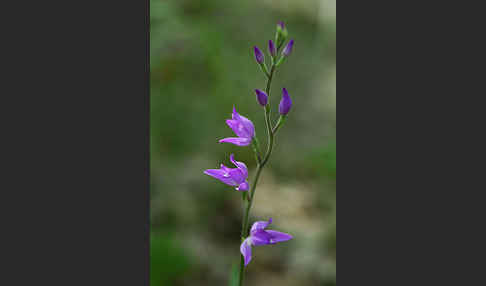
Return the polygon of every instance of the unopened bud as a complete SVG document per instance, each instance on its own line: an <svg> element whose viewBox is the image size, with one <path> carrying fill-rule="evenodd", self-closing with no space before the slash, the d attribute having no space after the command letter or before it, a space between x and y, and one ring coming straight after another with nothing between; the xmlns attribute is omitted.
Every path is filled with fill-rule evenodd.
<svg viewBox="0 0 486 286"><path fill-rule="evenodd" d="M268 48L269 52L272 57L275 57L276 53L276 48L274 42L271 40L269 40L268 44Z"/></svg>
<svg viewBox="0 0 486 286"><path fill-rule="evenodd" d="M283 22L281 20L277 25L276 37L275 41L278 47L279 49L283 43L284 43L288 36L288 32Z"/></svg>
<svg viewBox="0 0 486 286"><path fill-rule="evenodd" d="M283 115L287 115L290 110L292 106L292 102L290 97L286 89L284 88L283 87L282 94L282 98L279 105L279 113Z"/></svg>
<svg viewBox="0 0 486 286"><path fill-rule="evenodd" d="M263 64L264 60L264 56L260 49L256 46L254 46L254 54L255 60L256 60L258 64Z"/></svg>
<svg viewBox="0 0 486 286"><path fill-rule="evenodd" d="M282 55L285 56L289 56L292 51L293 46L294 42L294 41L292 38L284 48L282 52Z"/></svg>
<svg viewBox="0 0 486 286"><path fill-rule="evenodd" d="M268 101L268 96L264 91L257 89L255 89L256 96L259 103L259 104L263 106L267 105Z"/></svg>

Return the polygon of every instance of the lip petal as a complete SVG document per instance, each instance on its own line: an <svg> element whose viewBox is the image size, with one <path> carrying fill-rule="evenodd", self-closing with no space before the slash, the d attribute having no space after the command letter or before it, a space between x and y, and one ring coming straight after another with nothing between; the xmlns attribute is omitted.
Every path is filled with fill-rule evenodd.
<svg viewBox="0 0 486 286"><path fill-rule="evenodd" d="M240 247L240 251L243 256L245 265L245 267L248 265L251 260L252 256L252 252L250 242L250 238L246 238L242 243Z"/></svg>
<svg viewBox="0 0 486 286"><path fill-rule="evenodd" d="M236 189L238 191L247 191L249 190L249 186L248 182L244 181L246 182L241 183Z"/></svg>

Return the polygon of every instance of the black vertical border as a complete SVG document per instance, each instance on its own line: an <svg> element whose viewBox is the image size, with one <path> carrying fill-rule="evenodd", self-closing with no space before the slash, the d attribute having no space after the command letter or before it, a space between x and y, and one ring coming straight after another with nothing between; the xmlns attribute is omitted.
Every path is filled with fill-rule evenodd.
<svg viewBox="0 0 486 286"><path fill-rule="evenodd" d="M2 170L0 208L2 223L2 238L0 263L6 266L0 276L0 285L92 285L149 286L150 252L149 171L150 89L149 85L150 71L150 0L108 1L87 0L80 2L6 2L1 4L3 26L2 35L2 78L0 106L2 118L1 163Z"/></svg>
<svg viewBox="0 0 486 286"><path fill-rule="evenodd" d="M484 219L486 211L484 205L484 162L486 158L484 132L484 75L485 55L484 33L485 19L479 2L465 1L458 5L454 2L420 1L399 2L374 0L370 1L339 1L338 6L338 108L338 157L337 218L337 258L339 286L366 284L377 285L485 285L484 264L485 248Z"/></svg>
<svg viewBox="0 0 486 286"><path fill-rule="evenodd" d="M146 45L145 49L146 53L145 72L145 118L146 124L145 135L146 133L145 142L145 150L144 157L146 161L145 164L145 183L146 189L145 196L145 222L146 220L145 229L145 273L146 271L144 285L149 286L150 282L150 0L145 0L145 29Z"/></svg>

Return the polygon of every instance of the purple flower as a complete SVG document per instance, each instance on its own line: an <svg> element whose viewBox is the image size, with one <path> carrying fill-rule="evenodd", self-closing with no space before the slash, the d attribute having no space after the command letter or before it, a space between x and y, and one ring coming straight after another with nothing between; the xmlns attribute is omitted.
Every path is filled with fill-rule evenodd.
<svg viewBox="0 0 486 286"><path fill-rule="evenodd" d="M268 101L268 96L264 91L257 89L255 89L256 96L258 101L260 105L264 106L267 105Z"/></svg>
<svg viewBox="0 0 486 286"><path fill-rule="evenodd" d="M219 143L230 143L234 144L238 146L248 146L251 142L254 135L254 125L250 120L243 116L237 113L235 107L233 107L232 119L226 120L227 125L231 128L238 137L232 137L226 138L219 140Z"/></svg>
<svg viewBox="0 0 486 286"><path fill-rule="evenodd" d="M220 169L208 169L204 171L204 173L217 179L226 184L231 186L235 186L237 191L246 191L249 189L249 185L247 181L248 173L247 166L243 162L239 162L234 159L234 155L231 153L230 158L231 162L238 168L229 168L222 164L220 165Z"/></svg>
<svg viewBox="0 0 486 286"><path fill-rule="evenodd" d="M246 267L251 260L251 246L256 246L263 245L274 244L292 239L293 237L289 234L276 231L272 230L265 230L267 226L273 222L271 218L267 221L259 221L254 223L250 231L250 236L245 239L242 243L240 247L240 251L244 258L245 265Z"/></svg>
<svg viewBox="0 0 486 286"><path fill-rule="evenodd" d="M283 29L281 30L285 29L285 26L283 21L279 21L278 25L277 23L278 28Z"/></svg>
<svg viewBox="0 0 486 286"><path fill-rule="evenodd" d="M255 60L256 60L258 64L263 64L264 60L264 56L260 49L256 46L254 46L254 54Z"/></svg>
<svg viewBox="0 0 486 286"><path fill-rule="evenodd" d="M291 39L284 48L282 52L283 55L285 56L289 56L292 51L293 46L294 42L294 41L295 40Z"/></svg>
<svg viewBox="0 0 486 286"><path fill-rule="evenodd" d="M286 89L284 87L282 90L282 98L279 105L279 113L283 115L286 115L290 110L292 106L292 102L290 97Z"/></svg>
<svg viewBox="0 0 486 286"><path fill-rule="evenodd" d="M276 48L273 41L271 40L269 40L268 44L268 48L269 52L273 58L274 56L275 58L276 52Z"/></svg>

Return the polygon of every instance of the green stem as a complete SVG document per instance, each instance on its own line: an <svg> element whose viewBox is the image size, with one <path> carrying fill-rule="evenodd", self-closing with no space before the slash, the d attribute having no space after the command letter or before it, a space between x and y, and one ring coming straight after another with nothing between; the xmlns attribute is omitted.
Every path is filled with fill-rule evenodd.
<svg viewBox="0 0 486 286"><path fill-rule="evenodd" d="M244 240L248 235L248 229L249 215L253 200L254 200L254 196L258 180L260 176L263 166L264 165L258 164L256 174L250 190L250 195L247 202L242 226L241 235L241 242L245 241ZM243 255L241 255L240 270L239 281L239 285L241 286L243 285L244 273L244 260Z"/></svg>
<svg viewBox="0 0 486 286"><path fill-rule="evenodd" d="M273 136L275 136L275 135L279 129L284 123L286 119L286 115L281 115L278 120L278 121L272 130Z"/></svg>
<svg viewBox="0 0 486 286"><path fill-rule="evenodd" d="M265 113L264 111L266 125L267 129L268 139L267 151L265 156L263 160L257 160L257 168L255 176L252 184L250 190L250 195L247 201L242 225L241 236L241 243L248 236L249 220L249 215L254 198L256 187L262 170L269 158L273 148L274 137L270 120L270 114L269 101L265 107ZM271 70L268 76L266 91L267 94L270 98L270 89L271 83L275 69L275 64L272 64ZM240 263L239 286L243 285L245 271L244 270L244 259L241 254ZM258 153L257 158L260 158ZM257 152L255 147L254 151Z"/></svg>
<svg viewBox="0 0 486 286"><path fill-rule="evenodd" d="M270 120L270 89L273 76L276 67L275 63L271 68L270 74L268 78L266 89L266 92L269 98L268 101L267 105L265 107L265 120L267 129L268 139L267 152L262 162L263 167L264 166L268 160L271 154L273 148L274 138L272 130L272 128Z"/></svg>
<svg viewBox="0 0 486 286"><path fill-rule="evenodd" d="M252 146L257 164L261 163L262 160L260 155L260 151L258 141L257 141L255 136L251 143L252 145Z"/></svg>

